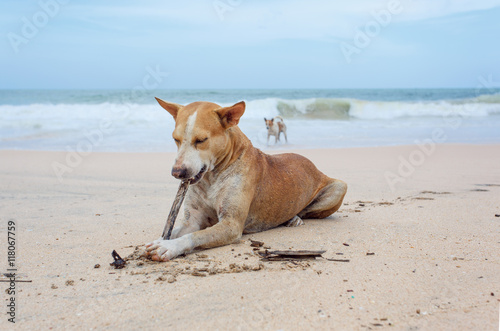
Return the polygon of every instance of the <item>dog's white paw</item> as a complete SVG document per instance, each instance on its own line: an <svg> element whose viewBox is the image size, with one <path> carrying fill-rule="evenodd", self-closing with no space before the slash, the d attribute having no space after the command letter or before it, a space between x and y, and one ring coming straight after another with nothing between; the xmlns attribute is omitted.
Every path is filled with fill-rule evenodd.
<svg viewBox="0 0 500 331"><path fill-rule="evenodd" d="M296 215L290 220L285 223L285 226L288 227L296 227L304 224L303 220L298 216Z"/></svg>
<svg viewBox="0 0 500 331"><path fill-rule="evenodd" d="M150 243L146 244L146 255L151 256L151 259L157 261L168 261L174 258L187 252L189 248L186 244L186 240L182 238L179 238L171 240L164 240L160 238Z"/></svg>

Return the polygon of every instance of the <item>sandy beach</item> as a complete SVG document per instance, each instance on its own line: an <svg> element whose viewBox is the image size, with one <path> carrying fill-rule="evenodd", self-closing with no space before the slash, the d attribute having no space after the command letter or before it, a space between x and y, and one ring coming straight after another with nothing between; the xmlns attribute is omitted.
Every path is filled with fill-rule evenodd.
<svg viewBox="0 0 500 331"><path fill-rule="evenodd" d="M74 161L66 152L0 151L0 181L1 185L0 226L3 270L7 268L7 229L9 220L15 223L15 246L17 277L15 288L15 325L8 322L7 305L12 296L2 288L3 310L0 329L39 330L95 329L244 330L354 330L377 329L406 330L498 330L500 297L500 198L500 145L436 145L425 150L417 146L307 150L294 151L309 158L327 175L344 180L349 186L343 207L331 217L321 220L305 220L305 225L297 228L280 227L266 232L243 236L240 241L228 246L193 253L166 263L130 260L124 269L115 269L109 265L114 248L123 258L133 253L136 247L159 237L179 184L169 173L175 153L92 153ZM260 240L272 250L327 250L322 256L344 261L321 260L261 262L248 239ZM66 164L65 172L54 172Z"/></svg>

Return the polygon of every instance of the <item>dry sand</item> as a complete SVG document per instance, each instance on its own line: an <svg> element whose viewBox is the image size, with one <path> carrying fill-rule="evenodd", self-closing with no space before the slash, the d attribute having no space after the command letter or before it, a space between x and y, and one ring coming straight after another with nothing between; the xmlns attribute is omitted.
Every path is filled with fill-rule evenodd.
<svg viewBox="0 0 500 331"><path fill-rule="evenodd" d="M410 330L498 330L500 287L500 217L495 217L500 211L500 145L439 145L430 155L420 159L416 146L296 151L312 159L323 173L346 181L349 187L344 206L329 219L307 221L299 228L280 228L243 237L238 243L191 254L168 263L154 263L132 260L125 269L116 270L111 267L111 252L114 248L124 257L132 253L136 246L159 237L179 183L169 175L174 154L91 153L59 182L53 171L53 162L65 163L66 152L0 151L1 203L0 207L2 266L7 267L7 221L14 220L16 224L16 263L18 280L33 280L16 284L16 329L32 330L101 329L154 329L288 330L315 329L357 330L372 329ZM324 249L326 258L349 259L346 263L323 260L292 262L261 262L250 245L249 238L262 241L273 249ZM408 159L411 154L414 170L405 172L392 191L385 177L387 171L397 174L402 159ZM0 329L14 329L2 311ZM10 297L2 288L3 312Z"/></svg>

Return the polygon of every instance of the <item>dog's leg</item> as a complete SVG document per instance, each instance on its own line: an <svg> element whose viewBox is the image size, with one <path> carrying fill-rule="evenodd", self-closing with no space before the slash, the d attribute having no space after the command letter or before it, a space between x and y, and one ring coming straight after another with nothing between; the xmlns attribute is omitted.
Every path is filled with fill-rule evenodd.
<svg viewBox="0 0 500 331"><path fill-rule="evenodd" d="M194 248L200 248L204 249L216 247L231 244L242 236L244 226L239 224L241 222L232 219L221 221L213 226L197 232L193 233L192 237Z"/></svg>
<svg viewBox="0 0 500 331"><path fill-rule="evenodd" d="M195 220L195 216L202 216L195 214L200 214L195 211L190 211L186 209L185 212L184 217L178 221L174 228L172 232L171 239L175 239L180 237L186 234L191 233L197 231L201 229L201 223L199 220Z"/></svg>
<svg viewBox="0 0 500 331"><path fill-rule="evenodd" d="M338 210L342 204L342 202L347 190L347 184L340 180L335 179L331 179L331 181L318 193L310 204L303 210L298 214L299 217L304 218L324 218L332 214Z"/></svg>
<svg viewBox="0 0 500 331"><path fill-rule="evenodd" d="M288 143L286 131L287 130L283 131L283 135L284 133L286 143Z"/></svg>
<svg viewBox="0 0 500 331"><path fill-rule="evenodd" d="M184 215L176 223L171 236L171 240L164 240L160 238L146 245L146 254L151 256L153 260L159 260L167 251L171 251L166 256L170 259L191 250L189 240L186 240L186 235L202 230L212 225L215 221L217 217L212 211L201 207L199 204L194 206L191 201L187 201L184 211Z"/></svg>
<svg viewBox="0 0 500 331"><path fill-rule="evenodd" d="M298 216L296 215L290 220L284 223L284 226L289 227L296 227L304 224L303 220Z"/></svg>
<svg viewBox="0 0 500 331"><path fill-rule="evenodd" d="M180 255L191 252L194 248L203 248L203 249L221 246L229 244L240 238L243 232L242 226L238 226L238 222L226 220L206 229L187 234L181 237L171 240L158 239L151 243L146 245L147 254L155 261L168 261Z"/></svg>
<svg viewBox="0 0 500 331"><path fill-rule="evenodd" d="M172 232L171 239L176 239L186 234L195 232L205 228L215 223L214 221L217 217L213 210L204 205L199 199L195 199L189 195L195 188L191 188L191 192L188 192L188 196L184 204L183 212L176 223Z"/></svg>
<svg viewBox="0 0 500 331"><path fill-rule="evenodd" d="M220 196L220 205L216 208L218 221L215 225L204 228L202 222L201 230L191 233L186 234L178 238L171 240L157 240L147 245L146 250L153 260L167 261L172 259L179 255L190 252L196 248L211 248L229 244L241 237L244 228L245 220L248 214L249 207L251 200L242 199L242 195L247 189L236 190L242 194L236 194L230 188L234 188L240 185L238 181L233 187L231 183L227 183L226 188L228 188L227 195Z"/></svg>

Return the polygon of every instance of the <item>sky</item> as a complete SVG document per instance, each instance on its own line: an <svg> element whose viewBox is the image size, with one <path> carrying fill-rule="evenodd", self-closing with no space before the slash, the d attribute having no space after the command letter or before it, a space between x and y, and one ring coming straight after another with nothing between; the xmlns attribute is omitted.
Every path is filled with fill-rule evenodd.
<svg viewBox="0 0 500 331"><path fill-rule="evenodd" d="M500 83L500 0L347 0L283 0L101 1L47 0L33 1L1 0L0 5L0 89L127 89L138 85L159 88L202 89L246 88L258 89L281 88L464 88L477 86L479 77L490 77Z"/></svg>

